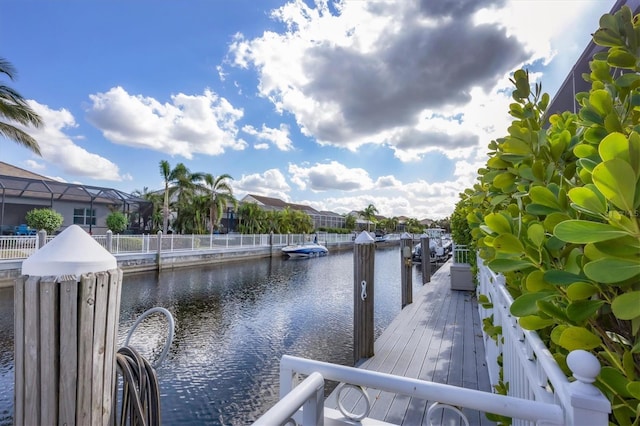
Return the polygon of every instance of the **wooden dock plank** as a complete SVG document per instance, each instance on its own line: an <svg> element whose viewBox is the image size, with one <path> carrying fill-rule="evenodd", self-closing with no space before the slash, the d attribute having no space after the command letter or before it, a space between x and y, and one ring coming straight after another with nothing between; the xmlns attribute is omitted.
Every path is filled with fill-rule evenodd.
<svg viewBox="0 0 640 426"><path fill-rule="evenodd" d="M404 308L376 341L374 347L375 355L361 363L358 367L370 370L426 380L490 392L490 388L475 294L471 292L451 290L449 272L451 263L447 262L433 275L432 279L414 294L413 303ZM427 424L426 413L432 402L370 389L369 391L372 407L368 418L395 424L412 425ZM342 401L344 406L357 412L362 406L361 395L354 391L344 391ZM463 410L471 425L491 425L483 413L467 409ZM449 410L440 410L435 417L444 424L461 424L460 418ZM330 408L337 408L335 391L327 398L325 405Z"/></svg>

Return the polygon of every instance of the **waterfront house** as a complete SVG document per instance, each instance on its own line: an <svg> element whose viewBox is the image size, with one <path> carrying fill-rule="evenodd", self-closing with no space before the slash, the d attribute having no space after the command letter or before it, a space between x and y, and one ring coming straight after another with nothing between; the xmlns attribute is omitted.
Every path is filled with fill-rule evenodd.
<svg viewBox="0 0 640 426"><path fill-rule="evenodd" d="M51 208L63 216L62 230L73 224L79 225L88 232L102 234L107 231L106 218L111 212L119 211L137 219L129 225L131 231L143 230L152 213L151 203L116 189L94 186L68 183L55 180L0 161L0 234L10 234L14 232L15 227L25 223L25 217L28 211L37 208Z"/></svg>

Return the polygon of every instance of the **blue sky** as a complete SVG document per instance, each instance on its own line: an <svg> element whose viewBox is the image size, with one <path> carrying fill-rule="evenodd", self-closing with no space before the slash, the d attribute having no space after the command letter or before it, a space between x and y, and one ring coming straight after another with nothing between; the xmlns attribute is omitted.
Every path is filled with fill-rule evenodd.
<svg viewBox="0 0 640 426"><path fill-rule="evenodd" d="M552 97L586 45L601 15L611 10L613 0L504 0L286 1L282 0L106 1L0 1L0 54L16 67L19 77L13 82L0 78L23 95L46 122L44 128L28 130L41 144L42 158L0 136L0 160L46 176L68 182L110 187L126 191L163 188L158 164L165 159L173 166L182 162L193 172L232 175L235 195L240 198L249 192L342 213L374 204L382 215L437 219L450 215L461 191L473 184L477 169L485 163L488 142L507 133L510 73L525 66Z"/></svg>

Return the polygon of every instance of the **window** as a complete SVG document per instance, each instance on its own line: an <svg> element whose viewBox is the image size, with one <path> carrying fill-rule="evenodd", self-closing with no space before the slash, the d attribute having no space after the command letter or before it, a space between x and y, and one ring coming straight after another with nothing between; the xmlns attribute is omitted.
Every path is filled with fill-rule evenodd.
<svg viewBox="0 0 640 426"><path fill-rule="evenodd" d="M83 208L75 209L74 210L73 223L80 225L96 225L96 217L95 209Z"/></svg>

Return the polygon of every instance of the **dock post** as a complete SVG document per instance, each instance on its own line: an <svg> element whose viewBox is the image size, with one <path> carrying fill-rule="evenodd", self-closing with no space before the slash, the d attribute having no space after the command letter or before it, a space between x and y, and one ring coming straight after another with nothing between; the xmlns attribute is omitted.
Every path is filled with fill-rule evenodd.
<svg viewBox="0 0 640 426"><path fill-rule="evenodd" d="M358 364L361 359L374 356L374 276L375 254L375 242L368 232L362 231L354 241L354 364Z"/></svg>
<svg viewBox="0 0 640 426"><path fill-rule="evenodd" d="M420 239L421 249L421 263L422 281L423 285L430 282L431 274L430 249L430 245L429 236L426 234L422 234Z"/></svg>
<svg viewBox="0 0 640 426"><path fill-rule="evenodd" d="M412 303L412 262L411 258L412 254L412 236L406 232L401 235L401 243L400 247L401 261L401 307L403 308L407 305Z"/></svg>
<svg viewBox="0 0 640 426"><path fill-rule="evenodd" d="M115 363L122 277L122 270L117 268L116 259L79 226L73 224L22 263L22 276L16 280L14 291L15 339L15 396L14 421L15 425L30 424L105 425L109 424L115 389L116 368Z"/></svg>
<svg viewBox="0 0 640 426"><path fill-rule="evenodd" d="M106 235L106 249L109 253L113 253L113 233L111 230L107 230Z"/></svg>
<svg viewBox="0 0 640 426"><path fill-rule="evenodd" d="M163 233L160 229L157 233L157 253L156 260L158 272L160 272L162 268L162 257L161 252L162 254Z"/></svg>

